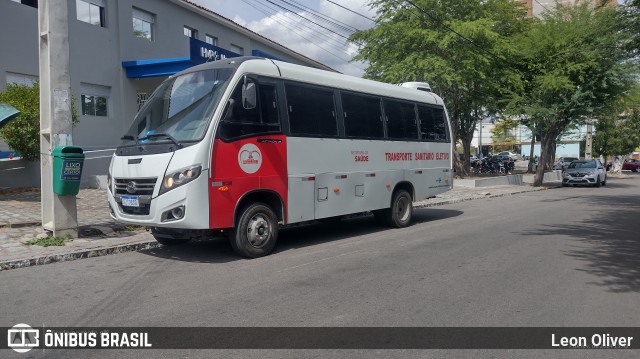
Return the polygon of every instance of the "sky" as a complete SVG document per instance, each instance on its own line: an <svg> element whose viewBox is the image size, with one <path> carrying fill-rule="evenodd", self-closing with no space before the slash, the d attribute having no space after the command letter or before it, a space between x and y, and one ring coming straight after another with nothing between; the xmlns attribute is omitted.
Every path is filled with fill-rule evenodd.
<svg viewBox="0 0 640 359"><path fill-rule="evenodd" d="M343 8L347 8L369 18L375 18L375 13L366 5L369 0L190 0L218 13L255 32L306 56L345 74L361 77L366 67L365 63L352 61L358 50L356 44L348 43L345 38L318 27L302 17L313 18L307 10L297 10L297 15L277 7L283 1L293 5L302 5L349 26L360 30L369 28L373 25L372 21ZM328 24L316 19L319 25L331 28ZM340 32L344 36L348 36L347 32L338 31L333 28L336 32ZM550 0L539 0L545 2ZM623 4L622 0L617 1Z"/></svg>
<svg viewBox="0 0 640 359"><path fill-rule="evenodd" d="M322 28L303 18L310 18L318 24L344 36L348 36L348 32L337 29L326 22L313 17L309 12L300 8L297 15L277 7L280 2L275 0L191 0L238 23L263 36L343 73L361 77L367 64L351 61L357 52L357 46L348 42L345 38ZM374 25L371 21L326 0L285 0L290 4L300 4L339 22L352 28L365 29ZM333 2L373 19L375 15L366 5L367 0L333 0Z"/></svg>

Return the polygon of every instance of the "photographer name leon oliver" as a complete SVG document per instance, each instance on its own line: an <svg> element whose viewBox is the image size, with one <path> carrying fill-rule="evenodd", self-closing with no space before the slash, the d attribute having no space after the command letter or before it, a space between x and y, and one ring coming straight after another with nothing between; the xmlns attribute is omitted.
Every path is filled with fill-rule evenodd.
<svg viewBox="0 0 640 359"><path fill-rule="evenodd" d="M587 337L562 337L556 338L555 334L551 334L552 347L578 347L589 348L587 347L596 348L629 348L633 339L631 336L625 337L617 337L602 333L603 334L598 333L591 336L589 346Z"/></svg>

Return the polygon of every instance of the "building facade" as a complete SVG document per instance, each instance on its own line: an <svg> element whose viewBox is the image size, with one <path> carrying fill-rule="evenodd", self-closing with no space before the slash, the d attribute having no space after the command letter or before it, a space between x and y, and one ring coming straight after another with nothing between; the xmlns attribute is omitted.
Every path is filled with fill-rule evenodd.
<svg viewBox="0 0 640 359"><path fill-rule="evenodd" d="M237 56L260 56L328 70L326 66L291 50L244 27L210 10L186 0L68 0L68 11L71 93L75 99L80 121L73 129L73 143L86 151L112 149L117 146L123 133L127 130L144 100L169 75L203 62ZM0 25L0 90L4 89L7 83L31 84L38 80L39 68L38 17L37 0L2 0L0 4L1 20ZM9 149L2 144L0 150L5 152Z"/></svg>
<svg viewBox="0 0 640 359"><path fill-rule="evenodd" d="M524 7L527 11L527 16L539 16L546 11L553 11L558 5L563 6L572 6L582 2L587 1L594 5L602 3L605 3L609 6L613 6L617 5L617 0L516 0L522 2Z"/></svg>

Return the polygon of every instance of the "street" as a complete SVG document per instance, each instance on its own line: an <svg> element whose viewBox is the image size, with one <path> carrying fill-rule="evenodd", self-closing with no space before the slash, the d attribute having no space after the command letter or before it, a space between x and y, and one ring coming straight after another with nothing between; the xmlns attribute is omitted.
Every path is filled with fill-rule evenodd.
<svg viewBox="0 0 640 359"><path fill-rule="evenodd" d="M283 230L272 256L251 260L238 258L222 239L183 245L0 272L0 315L2 327L24 322L32 326L120 326L248 326L409 327L576 326L638 326L640 315L640 235L640 175L632 174L624 179L610 178L603 188L561 188L414 210L414 224L402 230L379 227L371 216L332 223ZM254 351L222 352L217 357L244 357L323 356L323 352ZM424 357L420 351L358 353L330 351L331 356L380 357ZM635 351L563 351L564 356L620 357L638 355ZM126 351L126 356L173 357L177 353L152 351ZM511 352L492 351L492 357L536 356L533 351ZM108 351L75 353L83 356L120 357L122 352ZM478 356L468 350L453 356ZM184 357L203 354L182 351ZM439 350L432 355L451 356ZM42 358L41 352L29 355ZM75 354L59 351L67 357Z"/></svg>

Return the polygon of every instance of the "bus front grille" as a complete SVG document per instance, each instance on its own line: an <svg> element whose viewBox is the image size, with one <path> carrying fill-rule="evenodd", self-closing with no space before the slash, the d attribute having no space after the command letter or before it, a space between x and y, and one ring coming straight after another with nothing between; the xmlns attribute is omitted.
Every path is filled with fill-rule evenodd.
<svg viewBox="0 0 640 359"><path fill-rule="evenodd" d="M141 195L152 196L157 179L158 178L114 178L115 190L115 194L127 196L128 195Z"/></svg>

